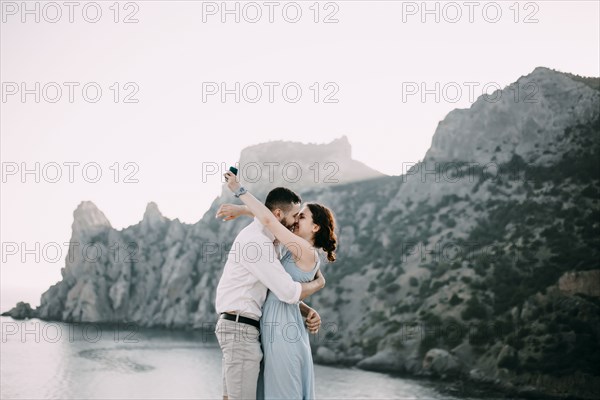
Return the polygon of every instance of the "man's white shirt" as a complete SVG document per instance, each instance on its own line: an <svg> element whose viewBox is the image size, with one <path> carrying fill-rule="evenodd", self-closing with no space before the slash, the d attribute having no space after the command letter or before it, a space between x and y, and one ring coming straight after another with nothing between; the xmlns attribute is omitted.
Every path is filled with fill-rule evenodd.
<svg viewBox="0 0 600 400"><path fill-rule="evenodd" d="M281 264L273 242L276 237L255 218L253 222L243 229L238 235L232 245L220 280L217 289L215 307L217 313L232 311L258 319L262 316L262 308L269 288L281 301L291 304L299 304L302 288L300 283L294 281ZM277 250L281 251L280 245Z"/></svg>

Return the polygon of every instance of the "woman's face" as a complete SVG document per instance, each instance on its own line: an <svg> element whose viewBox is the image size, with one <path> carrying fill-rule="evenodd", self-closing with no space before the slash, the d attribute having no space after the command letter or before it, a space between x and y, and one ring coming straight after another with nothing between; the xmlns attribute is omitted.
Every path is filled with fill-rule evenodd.
<svg viewBox="0 0 600 400"><path fill-rule="evenodd" d="M295 223L293 229L293 233L309 241L313 238L313 234L318 230L319 226L313 223L312 214L310 211L310 208L304 205L301 209L298 215Z"/></svg>

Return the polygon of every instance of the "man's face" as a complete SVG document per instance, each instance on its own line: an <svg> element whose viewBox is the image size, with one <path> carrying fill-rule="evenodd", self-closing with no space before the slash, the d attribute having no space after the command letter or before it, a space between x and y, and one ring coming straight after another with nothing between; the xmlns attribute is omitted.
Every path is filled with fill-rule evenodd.
<svg viewBox="0 0 600 400"><path fill-rule="evenodd" d="M292 208L286 213L281 210L281 213L282 217L280 221L285 227L291 231L295 223L301 207L301 203L295 203L297 204L292 204Z"/></svg>

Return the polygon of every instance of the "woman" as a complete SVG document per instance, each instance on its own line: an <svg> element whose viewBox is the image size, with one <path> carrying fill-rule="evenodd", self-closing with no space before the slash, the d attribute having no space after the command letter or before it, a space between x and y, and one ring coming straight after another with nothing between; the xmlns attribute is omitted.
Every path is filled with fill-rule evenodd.
<svg viewBox="0 0 600 400"><path fill-rule="evenodd" d="M308 335L298 304L288 304L281 301L273 293L269 291L262 310L261 325L261 340L263 355L257 390L257 399L315 399L313 362ZM307 203L300 211L291 231L279 222L273 213L250 193L246 192L238 196L247 206L234 206L222 207L222 215L228 220L244 214L253 215L265 226L269 229L284 248L280 259L283 266L295 281L306 282L313 280L320 265L319 249L324 250L330 263L336 260L335 251L337 244L337 238L335 234L335 221L332 213L328 208L316 203ZM232 173L228 171L225 175L229 189L235 193L241 186Z"/></svg>

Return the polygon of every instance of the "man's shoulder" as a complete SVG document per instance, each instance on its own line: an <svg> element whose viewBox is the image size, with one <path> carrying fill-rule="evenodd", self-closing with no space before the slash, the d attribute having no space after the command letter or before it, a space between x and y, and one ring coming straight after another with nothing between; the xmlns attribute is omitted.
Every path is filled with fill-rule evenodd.
<svg viewBox="0 0 600 400"><path fill-rule="evenodd" d="M245 243L253 241L257 241L259 238L262 242L269 241L267 236L262 228L260 224L254 221L248 225L241 230L235 238L235 242Z"/></svg>

